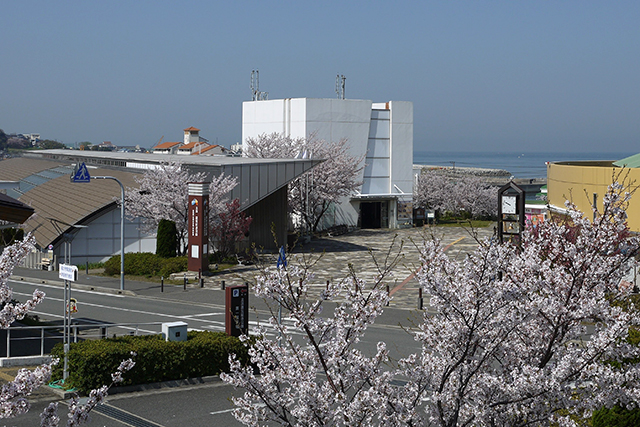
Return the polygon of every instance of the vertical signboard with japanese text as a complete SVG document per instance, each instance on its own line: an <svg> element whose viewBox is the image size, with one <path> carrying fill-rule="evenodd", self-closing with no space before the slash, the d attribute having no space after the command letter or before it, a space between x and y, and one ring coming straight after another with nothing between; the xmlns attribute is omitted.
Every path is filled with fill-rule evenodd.
<svg viewBox="0 0 640 427"><path fill-rule="evenodd" d="M248 286L244 285L239 286L232 286L225 289L226 294L225 297L225 330L228 336L239 336L242 334L248 334L249 297Z"/></svg>
<svg viewBox="0 0 640 427"><path fill-rule="evenodd" d="M208 267L209 263L208 258L208 241L209 237L208 226L209 204L209 183L188 183L189 190L188 199L189 208L188 215L188 271L199 271L203 272L208 271Z"/></svg>

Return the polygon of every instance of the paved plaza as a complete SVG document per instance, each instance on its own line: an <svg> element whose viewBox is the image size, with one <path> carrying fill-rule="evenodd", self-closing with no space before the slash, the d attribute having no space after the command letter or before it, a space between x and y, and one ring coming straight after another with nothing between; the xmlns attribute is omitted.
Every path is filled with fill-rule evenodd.
<svg viewBox="0 0 640 427"><path fill-rule="evenodd" d="M310 270L314 273L309 292L311 297L318 297L329 281L340 281L349 275L349 265L360 278L369 281L377 275L376 261L383 265L387 255L401 253L401 258L386 281L389 286L392 299L390 307L401 309L416 309L418 301L418 283L413 274L420 268L420 248L424 239L439 238L442 246L449 256L460 260L477 247L477 241L492 237L494 232L494 224L473 230L465 227L428 227L399 229L357 230L338 236L328 236L313 239L306 243L297 243L287 261L294 264L303 262L314 263ZM140 296L189 302L214 301L224 304L224 297L220 287L222 280L227 285L253 284L260 271L258 265L237 265L228 270L216 272L205 278L203 290L194 281L190 281L185 293L182 286L166 284L162 293L160 283L127 280L124 292L119 291L120 284L118 276L107 277L92 273L87 275L80 265L79 278L73 286L80 289L113 292ZM20 280L34 280L38 282L62 286L62 280L58 278L58 272L16 268L13 275ZM264 265L276 265L278 253L264 253L260 255ZM424 303L428 305L428 296L424 295Z"/></svg>
<svg viewBox="0 0 640 427"><path fill-rule="evenodd" d="M399 254L400 259L387 281L392 298L390 307L415 309L418 301L418 283L414 276L420 265L420 248L425 239L438 238L449 256L462 260L466 253L472 252L478 245L476 239L482 240L493 236L495 227L491 226L471 230L466 227L429 227L400 229L356 230L340 236L330 236L313 239L307 243L297 242L288 261L295 263L307 262L314 263L311 269L314 274L310 295L317 296L326 286L327 281L340 281L349 275L349 265L359 277L368 281L377 275L378 268L375 264L384 265L385 260ZM256 266L240 266L227 272L220 272L207 280L207 286L219 286L221 279L228 283L253 282L259 271ZM266 264L276 265L277 254L266 254L262 256Z"/></svg>

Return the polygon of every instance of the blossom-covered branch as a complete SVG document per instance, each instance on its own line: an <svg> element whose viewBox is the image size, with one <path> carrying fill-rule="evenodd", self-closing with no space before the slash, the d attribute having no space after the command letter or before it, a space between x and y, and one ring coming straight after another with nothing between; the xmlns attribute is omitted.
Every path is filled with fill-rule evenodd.
<svg viewBox="0 0 640 427"><path fill-rule="evenodd" d="M437 170L424 170L418 176L414 191L414 206L435 210L443 214L448 212L458 216L465 211L471 218L495 217L497 213L497 187L488 185L479 177L471 176L449 176Z"/></svg>
<svg viewBox="0 0 640 427"><path fill-rule="evenodd" d="M322 219L332 204L339 203L342 198L349 196L363 184L360 180L363 164L364 156L355 157L350 154L346 139L330 142L317 139L312 136L308 138L289 138L277 133L260 135L257 139L247 137L243 150L248 157L275 158L305 158L321 159L325 161L289 184L289 206L296 216L301 219L307 229L315 232L319 228Z"/></svg>
<svg viewBox="0 0 640 427"><path fill-rule="evenodd" d="M232 372L223 379L246 390L243 397L236 399L236 418L246 425L258 426L268 422L285 425L477 426L522 426L550 424L575 425L575 417L588 417L593 410L618 404L628 406L640 401L640 369L634 361L640 357L640 349L627 340L631 328L640 328L640 315L636 309L624 310L615 302L629 298L628 290L618 285L640 247L639 239L630 233L625 222L628 193L622 185L614 184L603 200L604 208L592 222L568 203L568 217L562 220L549 220L524 233L522 247L487 240L462 262L447 257L437 239L425 240L422 249L422 268L416 276L429 297L430 310L424 313L415 335L420 350L391 364L384 343L378 343L375 355L367 357L354 348L372 322L380 315L388 298L376 282L368 286L355 276L326 290L325 298L345 298L326 318L320 314L326 300L308 301L306 295L311 272L294 266L267 270L258 282L256 293L269 301L279 301L288 316L295 320L295 331L279 323L274 312L270 321L281 336L271 339L263 332L255 342L249 342L252 366L243 366L232 358ZM297 342L294 332L302 333L304 343ZM391 381L395 378L404 380L403 385Z"/></svg>
<svg viewBox="0 0 640 427"><path fill-rule="evenodd" d="M249 349L252 366L242 366L235 357L230 357L231 373L220 376L226 381L246 389L244 396L233 399L239 407L235 413L236 418L247 425L261 425L265 422L275 422L282 425L371 425L378 418L380 407L384 407L392 375L386 369L388 354L385 343L378 344L375 354L368 356L355 347L368 328L381 313L388 300L383 280L398 261L398 257L390 257L387 262L379 264L381 272L374 284L366 284L353 274L341 281L329 285L320 300L309 299L307 294L312 276L303 268L291 265L265 269L254 289L257 296L272 302L270 323L280 338L269 339L264 329L260 330L258 339L251 341L244 337ZM278 310L280 306L294 322L293 328L302 335L302 343L295 340L291 329L279 321ZM324 317L322 312L328 301L339 301L331 313Z"/></svg>
<svg viewBox="0 0 640 427"><path fill-rule="evenodd" d="M125 205L127 213L131 218L140 217L143 222L143 230L148 233L154 234L161 219L173 221L176 225L177 239L180 244L180 254L184 254L186 250L186 240L188 220L188 182L203 182L206 177L205 173L191 173L178 162L160 164L158 168L149 170L140 176L135 178L139 188L127 188L125 195ZM210 225L218 221L217 217L225 208L225 204L228 200L228 193L237 185L237 179L222 174L212 178L209 190L209 211Z"/></svg>

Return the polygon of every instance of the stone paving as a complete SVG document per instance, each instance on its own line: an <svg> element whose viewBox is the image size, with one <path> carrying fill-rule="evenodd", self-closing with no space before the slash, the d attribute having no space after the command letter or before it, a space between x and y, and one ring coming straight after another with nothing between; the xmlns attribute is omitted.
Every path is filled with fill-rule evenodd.
<svg viewBox="0 0 640 427"><path fill-rule="evenodd" d="M418 282L413 276L420 266L419 248L423 239L439 238L448 255L457 259L462 259L466 253L471 252L478 246L472 232L480 239L489 238L494 234L494 225L473 230L462 227L429 227L392 230L385 229L373 230L357 230L340 236L326 237L314 239L307 243L299 243L295 246L289 261L294 262L305 260L315 263L311 269L315 275L310 295L319 295L329 281L341 280L349 275L349 264L358 276L365 280L371 280L377 273L376 260L379 265L384 265L385 259L400 253L401 257L388 282L392 299L390 306L398 308L416 308L418 301ZM219 273L207 279L206 287L220 286L220 280L225 280L226 284L248 282L252 283L258 271L257 266L240 266L229 271ZM265 254L261 257L266 264L276 265L277 254Z"/></svg>

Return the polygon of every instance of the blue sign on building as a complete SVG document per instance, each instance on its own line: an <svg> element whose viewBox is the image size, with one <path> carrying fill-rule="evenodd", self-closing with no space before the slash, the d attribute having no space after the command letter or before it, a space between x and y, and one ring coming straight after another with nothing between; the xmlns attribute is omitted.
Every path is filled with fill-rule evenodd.
<svg viewBox="0 0 640 427"><path fill-rule="evenodd" d="M72 177L71 176L71 181L75 183L86 183L90 182L91 177L86 166L84 162L82 162L77 168L77 169Z"/></svg>

